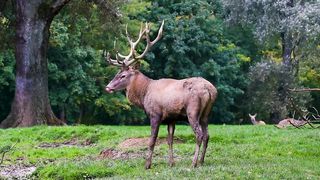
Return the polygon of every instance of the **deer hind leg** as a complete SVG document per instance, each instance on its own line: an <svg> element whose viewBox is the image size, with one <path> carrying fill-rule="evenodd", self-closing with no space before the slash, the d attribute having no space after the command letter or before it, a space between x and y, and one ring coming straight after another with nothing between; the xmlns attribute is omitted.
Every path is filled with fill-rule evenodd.
<svg viewBox="0 0 320 180"><path fill-rule="evenodd" d="M196 136L196 145L195 152L192 163L192 167L196 167L197 165L198 157L202 141L203 136L201 128L199 123L199 119L198 112L192 111L194 112L188 112L188 119L191 126Z"/></svg>
<svg viewBox="0 0 320 180"><path fill-rule="evenodd" d="M203 143L202 152L200 160L200 164L202 164L204 163L204 159L205 157L206 151L208 144L209 139L208 126L208 117L211 111L212 103L209 103L206 107L205 111L203 113L200 121L201 127L203 133L203 137L202 141Z"/></svg>
<svg viewBox="0 0 320 180"><path fill-rule="evenodd" d="M202 165L204 162L204 160L205 156L208 143L209 139L208 129L208 125L207 124L205 125L201 125L201 127L203 134L202 143L203 143L202 147L202 151L199 163Z"/></svg>
<svg viewBox="0 0 320 180"><path fill-rule="evenodd" d="M160 117L153 117L155 118L151 118L151 136L149 140L149 145L148 150L147 157L145 165L145 169L149 169L151 168L152 158L153 153L156 141L158 134L160 123Z"/></svg>
<svg viewBox="0 0 320 180"><path fill-rule="evenodd" d="M167 140L169 147L169 165L172 167L174 164L173 149L173 139L175 128L175 123L173 122L171 123L169 123L168 126L168 136Z"/></svg>

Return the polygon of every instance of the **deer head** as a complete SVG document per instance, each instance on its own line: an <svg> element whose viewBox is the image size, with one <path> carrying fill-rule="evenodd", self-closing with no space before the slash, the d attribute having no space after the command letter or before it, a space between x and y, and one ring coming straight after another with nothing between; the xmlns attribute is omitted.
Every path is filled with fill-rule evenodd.
<svg viewBox="0 0 320 180"><path fill-rule="evenodd" d="M110 53L108 52L105 57L108 63L115 66L121 67L121 69L115 76L111 82L106 86L105 90L110 93L114 91L121 90L126 88L130 82L133 76L137 73L134 66L138 61L139 60L143 58L154 44L159 41L162 36L163 32L163 28L164 22L163 20L162 23L159 29L157 37L152 41L151 41L149 36L150 30L151 25L148 23L146 23L144 29L142 25L141 26L140 31L138 37L136 41L133 41L129 36L128 31L126 26L126 33L127 39L130 45L130 51L128 55L123 55L119 52L115 55L116 59L112 59ZM136 48L139 43L142 39L146 39L146 46L144 51L140 54L137 53Z"/></svg>

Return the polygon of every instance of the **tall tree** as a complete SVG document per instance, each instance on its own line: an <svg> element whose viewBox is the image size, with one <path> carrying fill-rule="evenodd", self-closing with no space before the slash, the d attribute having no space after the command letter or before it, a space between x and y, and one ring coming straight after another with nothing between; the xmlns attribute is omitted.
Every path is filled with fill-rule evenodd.
<svg viewBox="0 0 320 180"><path fill-rule="evenodd" d="M319 39L320 29L320 2L317 0L242 0L236 1L230 0L222 1L225 9L225 16L231 25L238 24L242 25L245 27L252 27L258 42L265 47L269 48L272 47L272 51L279 51L279 58L281 63L276 64L280 67L276 69L278 73L272 73L262 62L261 66L258 64L257 68L259 68L264 72L271 73L272 77L276 77L276 82L270 84L275 91L278 103L283 106L288 105L290 94L289 87L293 86L299 72L299 64L301 61L306 59L306 55L315 50L315 48ZM282 113L280 108L275 108L273 112L269 111L271 118L275 123L289 113L285 109L286 113ZM260 95L257 98L263 101ZM268 83L273 81L264 81Z"/></svg>
<svg viewBox="0 0 320 180"><path fill-rule="evenodd" d="M320 32L320 2L316 0L241 0L237 1L229 0L223 1L226 12L226 16L229 22L238 23L252 26L255 30L256 38L265 44L266 40L272 41L280 39L282 50L282 64L292 72L294 69L298 69L299 60L305 56L306 52L306 47L310 47Z"/></svg>
<svg viewBox="0 0 320 180"><path fill-rule="evenodd" d="M49 38L49 30L53 19L70 0L34 0L30 1L20 0L11 0L15 8L14 12L16 24L15 31L15 40L16 76L15 82L16 86L14 99L11 106L11 111L7 118L0 124L1 128L24 126L30 126L38 124L61 124L62 122L56 118L52 111L49 101L48 94L48 71L47 54ZM111 15L114 17L118 17L118 10L109 5L117 1L94 0L84 2L97 4L105 13L105 15ZM1 0L1 14L7 3L7 0Z"/></svg>
<svg viewBox="0 0 320 180"><path fill-rule="evenodd" d="M50 25L53 19L59 12L70 0L54 0L56 1L40 0L27 1L23 0L15 0L16 30L15 54L16 62L16 78L15 82L16 86L14 99L11 107L11 111L7 118L1 123L0 127L7 128L7 127L28 126L39 124L57 124L61 123L52 112L48 96L48 79L47 56L46 58L49 38L49 31Z"/></svg>

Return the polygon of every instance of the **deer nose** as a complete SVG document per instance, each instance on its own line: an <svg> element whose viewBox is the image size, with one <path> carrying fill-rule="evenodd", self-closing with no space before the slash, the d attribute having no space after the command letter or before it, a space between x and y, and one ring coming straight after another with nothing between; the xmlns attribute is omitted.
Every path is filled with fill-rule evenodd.
<svg viewBox="0 0 320 180"><path fill-rule="evenodd" d="M113 93L114 89L110 88L111 87L106 86L105 90L109 93Z"/></svg>

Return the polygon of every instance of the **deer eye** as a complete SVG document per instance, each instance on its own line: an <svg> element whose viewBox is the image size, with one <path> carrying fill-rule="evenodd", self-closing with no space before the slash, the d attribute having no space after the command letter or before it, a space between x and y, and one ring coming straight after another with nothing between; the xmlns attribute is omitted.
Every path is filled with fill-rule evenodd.
<svg viewBox="0 0 320 180"><path fill-rule="evenodd" d="M122 79L126 77L126 75L124 74L120 76L120 79Z"/></svg>

